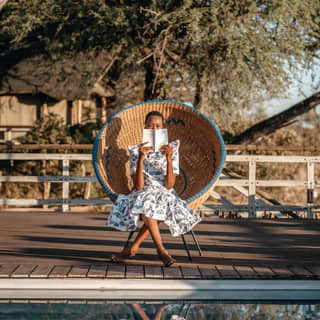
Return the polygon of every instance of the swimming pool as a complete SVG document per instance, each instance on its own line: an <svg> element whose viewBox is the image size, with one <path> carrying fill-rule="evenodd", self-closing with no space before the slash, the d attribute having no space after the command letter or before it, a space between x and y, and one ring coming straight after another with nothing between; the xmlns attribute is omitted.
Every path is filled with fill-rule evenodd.
<svg viewBox="0 0 320 320"><path fill-rule="evenodd" d="M0 280L0 319L123 319L158 319L180 320L185 319L228 319L232 320L243 319L320 319L320 280L185 280L131 279L48 279L9 278Z"/></svg>
<svg viewBox="0 0 320 320"><path fill-rule="evenodd" d="M22 319L26 320L45 319L49 320L58 319L93 319L97 320L102 319L118 319L122 320L141 319L145 320L152 319L164 320L165 319L172 320L193 319L197 320L212 319L222 320L227 319L233 320L248 319L281 319L286 320L320 319L320 301L317 302L307 303L297 301L293 303L287 302L283 303L249 302L244 303L215 301L184 303L177 301L173 302L156 301L145 303L141 301L120 301L116 302L107 300L83 301L70 300L66 301L53 300L48 302L26 301L23 303L18 301L4 302L0 303L0 319Z"/></svg>

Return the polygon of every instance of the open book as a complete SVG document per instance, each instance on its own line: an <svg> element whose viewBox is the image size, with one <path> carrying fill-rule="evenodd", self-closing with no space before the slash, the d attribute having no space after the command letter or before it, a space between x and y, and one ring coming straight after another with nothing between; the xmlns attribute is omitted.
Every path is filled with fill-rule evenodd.
<svg viewBox="0 0 320 320"><path fill-rule="evenodd" d="M160 149L162 145L167 145L168 143L168 136L167 129L155 129L157 130L149 129L143 129L143 143L146 142L148 142L149 143L144 146L153 146L155 149L155 151L159 150L159 147Z"/></svg>

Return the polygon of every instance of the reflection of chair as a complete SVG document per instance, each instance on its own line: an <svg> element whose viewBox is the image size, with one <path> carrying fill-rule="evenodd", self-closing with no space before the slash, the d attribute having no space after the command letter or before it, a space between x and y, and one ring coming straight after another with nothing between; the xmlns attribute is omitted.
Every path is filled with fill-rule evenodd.
<svg viewBox="0 0 320 320"><path fill-rule="evenodd" d="M225 158L225 148L223 140L218 130L212 121L195 109L182 103L167 101L148 101L125 108L110 118L99 132L93 147L93 163L97 177L110 199L114 202L119 194L128 194L131 190L131 181L129 173L129 158L128 145L136 145L142 142L142 131L146 114L154 109L160 111L166 119L169 137L169 141L179 139L181 143L179 151L180 167L180 172L176 180L175 189L182 199L186 200L189 206L195 210L208 198L222 170ZM190 260L191 257L184 237L181 236ZM200 249L192 231L193 238L201 255Z"/></svg>

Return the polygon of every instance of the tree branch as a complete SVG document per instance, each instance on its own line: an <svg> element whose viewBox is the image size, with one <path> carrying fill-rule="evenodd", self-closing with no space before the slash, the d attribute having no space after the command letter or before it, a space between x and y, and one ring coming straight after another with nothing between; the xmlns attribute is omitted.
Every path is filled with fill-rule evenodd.
<svg viewBox="0 0 320 320"><path fill-rule="evenodd" d="M2 10L8 1L9 0L0 0L0 12Z"/></svg>
<svg viewBox="0 0 320 320"><path fill-rule="evenodd" d="M298 103L284 111L265 120L260 122L249 128L240 134L232 138L231 144L250 144L256 141L260 138L264 136L268 135L274 132L279 129L291 124L292 120L297 117L309 111L315 107L320 104L320 92L317 92L308 98Z"/></svg>

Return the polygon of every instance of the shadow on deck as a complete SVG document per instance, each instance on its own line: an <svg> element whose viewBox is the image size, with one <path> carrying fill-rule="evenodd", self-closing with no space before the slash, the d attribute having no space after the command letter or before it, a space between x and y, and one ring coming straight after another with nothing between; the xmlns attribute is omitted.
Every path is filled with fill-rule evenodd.
<svg viewBox="0 0 320 320"><path fill-rule="evenodd" d="M141 278L301 278L320 279L320 220L279 219L275 220L251 219L232 220L219 218L206 218L194 229L204 255L200 258L189 233L186 237L194 260L189 261L180 237L172 238L166 225L160 224L164 244L177 261L173 268L163 268L158 258L151 239L147 239L142 245L137 255L125 264L110 263L109 257L112 253L120 251L126 241L128 233L120 232L106 226L107 213L87 212L78 213L1 211L0 216L1 221L0 244L0 277L48 277L80 277Z"/></svg>

